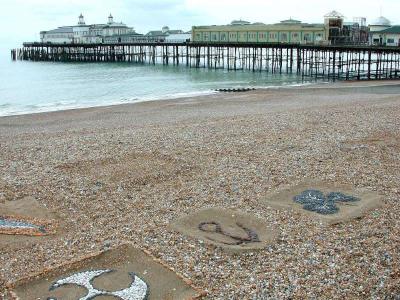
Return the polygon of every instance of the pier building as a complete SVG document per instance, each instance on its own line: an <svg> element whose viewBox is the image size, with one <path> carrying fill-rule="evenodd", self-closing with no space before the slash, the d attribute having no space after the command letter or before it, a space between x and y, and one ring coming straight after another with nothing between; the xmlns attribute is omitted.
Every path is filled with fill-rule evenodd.
<svg viewBox="0 0 400 300"><path fill-rule="evenodd" d="M367 25L366 18L362 17L354 18L353 21L345 21L345 17L337 11L331 11L330 13L324 16L324 24L328 31L327 39L327 43L334 45L346 45L361 44L363 45L368 43L368 39L369 29Z"/></svg>
<svg viewBox="0 0 400 300"><path fill-rule="evenodd" d="M108 18L108 22L105 24L94 24L88 25L85 23L84 16L81 14L78 19L78 24L74 26L64 26L52 30L40 32L40 38L42 43L99 43L104 42L107 40L117 40L122 41L122 39L128 40L138 35L134 30L134 29L121 22L114 22L114 17L110 14Z"/></svg>
<svg viewBox="0 0 400 300"><path fill-rule="evenodd" d="M371 45L384 45L385 41L382 32L383 31L392 27L390 20L382 16L380 16L380 17L373 21L369 26L370 33L369 36L369 41Z"/></svg>
<svg viewBox="0 0 400 300"><path fill-rule="evenodd" d="M74 28L71 26L64 26L48 31L41 31L40 34L40 38L41 42L46 43L72 43L74 40Z"/></svg>
<svg viewBox="0 0 400 300"><path fill-rule="evenodd" d="M379 32L380 36L381 36L385 46L400 46L400 26L393 26L391 27L386 29Z"/></svg>
<svg viewBox="0 0 400 300"><path fill-rule="evenodd" d="M212 26L192 26L192 40L195 42L231 42L236 43L240 42L253 43L291 43L310 44L323 43L326 41L328 32L323 24L312 24L304 23L300 21L292 19L288 19L276 24L250 23L246 21L233 21L230 25Z"/></svg>
<svg viewBox="0 0 400 300"><path fill-rule="evenodd" d="M183 32L185 31L179 29L175 30L171 30L168 26L165 26L160 30L149 31L145 36L149 39L147 40L152 40L170 42L185 42L191 39L191 32Z"/></svg>
<svg viewBox="0 0 400 300"><path fill-rule="evenodd" d="M205 42L209 43L218 42L242 42L259 43L312 44L366 44L368 41L368 28L366 25L366 18L357 18L350 22L344 22L344 16L336 11L333 11L324 16L324 23L309 24L291 18L276 24L252 23L242 20L233 20L230 25L214 26L194 26L192 29L192 40L195 42Z"/></svg>

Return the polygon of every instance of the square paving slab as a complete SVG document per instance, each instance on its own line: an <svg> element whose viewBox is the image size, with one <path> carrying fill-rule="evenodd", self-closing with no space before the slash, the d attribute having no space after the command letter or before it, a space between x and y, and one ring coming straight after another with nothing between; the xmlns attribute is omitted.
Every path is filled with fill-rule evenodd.
<svg viewBox="0 0 400 300"><path fill-rule="evenodd" d="M274 242L277 236L277 231L262 220L252 215L233 210L221 208L213 208L209 209L205 209L183 217L171 224L171 228L186 235L190 236L226 249L236 251L257 249L261 249Z"/></svg>
<svg viewBox="0 0 400 300"><path fill-rule="evenodd" d="M378 194L370 192L364 189L358 189L350 186L326 184L321 182L306 182L296 186L284 189L274 194L268 196L263 200L265 204L274 208L283 209L290 209L307 215L325 224L334 224L348 221L355 218L361 218L370 210L377 208L382 204L381 198Z"/></svg>
<svg viewBox="0 0 400 300"><path fill-rule="evenodd" d="M26 197L18 200L6 201L4 203L0 203L0 247L2 246L21 243L35 239L43 239L47 236L55 233L58 226L55 215L37 202L37 200L32 197Z"/></svg>
<svg viewBox="0 0 400 300"><path fill-rule="evenodd" d="M191 286L189 281L184 279L146 253L129 245L123 245L118 248L106 251L60 267L47 271L40 275L21 281L14 289L13 294L21 300L97 300L124 300L163 299L167 300L178 299L199 299L205 294Z"/></svg>

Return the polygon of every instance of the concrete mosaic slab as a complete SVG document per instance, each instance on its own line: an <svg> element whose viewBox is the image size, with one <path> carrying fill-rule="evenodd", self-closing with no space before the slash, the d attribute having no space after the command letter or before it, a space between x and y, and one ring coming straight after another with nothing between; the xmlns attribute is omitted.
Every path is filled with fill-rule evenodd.
<svg viewBox="0 0 400 300"><path fill-rule="evenodd" d="M94 299L128 300L177 299L201 299L204 293L190 285L189 281L184 279L145 252L128 245L123 246L87 257L70 264L64 265L21 281L13 286L13 298L23 300L90 300Z"/></svg>
<svg viewBox="0 0 400 300"><path fill-rule="evenodd" d="M160 155L156 153L149 154L137 153L133 153L122 157L112 157L96 160L80 161L76 163L66 163L58 166L59 169L68 174L82 176L86 176L99 184L98 189L104 185L111 186L142 186L155 183L164 182L166 180L175 178L175 174L179 173L181 170L180 164L176 163L174 158Z"/></svg>
<svg viewBox="0 0 400 300"><path fill-rule="evenodd" d="M38 201L33 197L27 197L16 200L8 201L0 204L0 215L18 215L41 219L50 219L54 215L47 209L38 203Z"/></svg>
<svg viewBox="0 0 400 300"><path fill-rule="evenodd" d="M190 236L221 247L227 249L235 251L257 249L261 249L274 242L277 236L277 231L266 223L259 219L251 215L233 210L221 208L213 208L199 211L190 215L183 217L171 224L171 228L186 235Z"/></svg>
<svg viewBox="0 0 400 300"><path fill-rule="evenodd" d="M42 220L20 216L6 216L0 215L0 234L15 235L38 236L42 236L50 234L52 232L51 225L51 221Z"/></svg>
<svg viewBox="0 0 400 300"><path fill-rule="evenodd" d="M375 132L363 138L347 140L342 142L340 145L341 149L348 151L353 151L367 149L371 147L376 147L380 148L381 147L398 148L400 145L400 139L398 135L390 132Z"/></svg>
<svg viewBox="0 0 400 300"><path fill-rule="evenodd" d="M21 242L38 237L42 237L53 234L56 232L57 223L55 219L55 215L37 202L37 200L32 197L26 197L18 200L6 201L0 204L0 245L4 246Z"/></svg>
<svg viewBox="0 0 400 300"><path fill-rule="evenodd" d="M377 194L361 189L357 189L350 186L336 185L327 184L320 182L306 182L293 187L284 189L274 194L269 196L264 200L266 204L272 207L282 209L291 209L317 219L323 223L328 224L334 224L344 222L352 219L361 217L370 210L381 206L381 197Z"/></svg>

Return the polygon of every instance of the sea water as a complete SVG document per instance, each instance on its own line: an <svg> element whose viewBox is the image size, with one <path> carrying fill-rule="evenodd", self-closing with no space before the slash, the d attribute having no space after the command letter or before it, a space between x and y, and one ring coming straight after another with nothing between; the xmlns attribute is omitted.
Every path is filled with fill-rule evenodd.
<svg viewBox="0 0 400 300"><path fill-rule="evenodd" d="M183 66L170 66L129 63L77 63L12 61L5 51L2 51L0 58L0 116L14 115L79 108L93 107L153 100L158 100L215 93L215 89L224 88L247 87L262 88L288 86L308 84L313 81L306 81L295 74L272 74L265 72L215 70L190 68Z"/></svg>

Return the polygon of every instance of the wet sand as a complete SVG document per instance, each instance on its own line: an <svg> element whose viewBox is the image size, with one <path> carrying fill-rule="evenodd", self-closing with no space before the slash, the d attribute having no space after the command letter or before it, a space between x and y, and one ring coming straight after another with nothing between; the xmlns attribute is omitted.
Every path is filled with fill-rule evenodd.
<svg viewBox="0 0 400 300"><path fill-rule="evenodd" d="M0 245L0 292L6 284L85 255L129 242L151 254L208 293L208 299L325 298L394 298L400 294L400 201L400 96L395 85L375 89L358 87L372 83L350 83L331 86L264 90L233 94L217 94L209 96L0 118L0 204L30 196L57 215L61 234ZM382 195L382 206L368 212L363 217L329 227L304 214L269 207L264 201L269 195L308 180L316 180L334 184L346 184ZM184 216L200 210L215 207L224 207L252 215L278 228L278 241L260 250L233 253L172 230L170 224Z"/></svg>

